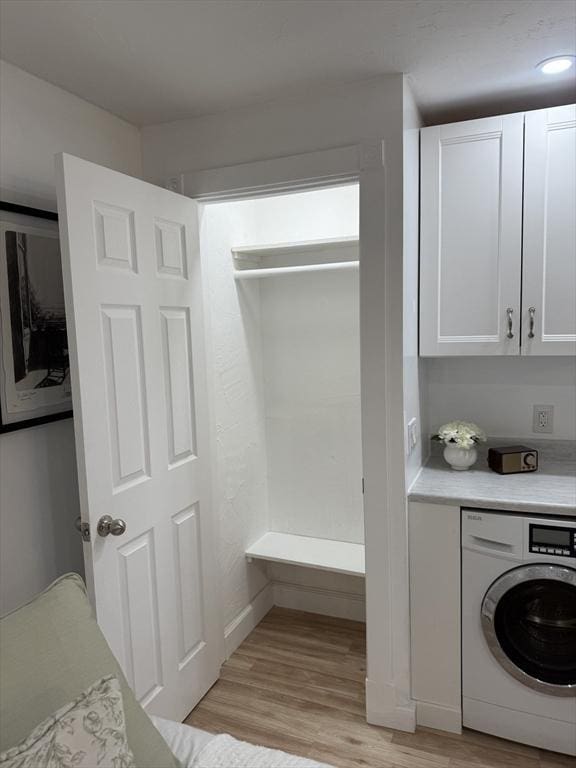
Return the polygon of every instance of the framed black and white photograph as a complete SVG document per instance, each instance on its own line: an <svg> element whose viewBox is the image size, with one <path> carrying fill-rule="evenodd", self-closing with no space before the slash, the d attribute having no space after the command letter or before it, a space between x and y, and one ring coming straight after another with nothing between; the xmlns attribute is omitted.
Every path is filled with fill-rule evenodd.
<svg viewBox="0 0 576 768"><path fill-rule="evenodd" d="M72 416L66 319L57 214L0 201L0 331L1 349L0 372L0 433Z"/></svg>

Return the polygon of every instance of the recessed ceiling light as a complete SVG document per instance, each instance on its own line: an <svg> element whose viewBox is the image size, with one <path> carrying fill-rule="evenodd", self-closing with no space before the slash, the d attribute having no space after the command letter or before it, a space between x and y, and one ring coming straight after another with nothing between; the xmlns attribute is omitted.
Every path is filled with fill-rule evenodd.
<svg viewBox="0 0 576 768"><path fill-rule="evenodd" d="M572 67L574 63L574 56L565 55L563 56L558 56L546 59L538 64L537 67L543 74L550 75L563 73Z"/></svg>

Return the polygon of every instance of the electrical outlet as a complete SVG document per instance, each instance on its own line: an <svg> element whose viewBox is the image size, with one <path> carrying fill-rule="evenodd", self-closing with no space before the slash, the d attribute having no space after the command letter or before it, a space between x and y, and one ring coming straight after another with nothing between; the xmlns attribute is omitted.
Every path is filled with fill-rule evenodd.
<svg viewBox="0 0 576 768"><path fill-rule="evenodd" d="M533 432L538 433L544 433L549 434L553 433L553 429L554 405L533 405Z"/></svg>

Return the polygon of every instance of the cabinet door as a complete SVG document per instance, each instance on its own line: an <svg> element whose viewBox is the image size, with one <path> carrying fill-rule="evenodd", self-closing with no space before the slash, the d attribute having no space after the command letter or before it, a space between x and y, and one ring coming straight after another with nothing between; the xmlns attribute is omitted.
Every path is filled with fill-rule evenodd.
<svg viewBox="0 0 576 768"><path fill-rule="evenodd" d="M421 246L420 301L420 355L425 356L472 355L519 355L520 322L523 130L523 114L517 114L426 128L421 133Z"/></svg>
<svg viewBox="0 0 576 768"><path fill-rule="evenodd" d="M410 601L412 698L416 701L417 725L460 733L462 723L461 634L461 576L460 507L416 502L409 503Z"/></svg>
<svg viewBox="0 0 576 768"><path fill-rule="evenodd" d="M535 355L572 355L576 353L576 105L530 112L526 115L525 132L524 236L523 255L522 353Z"/></svg>

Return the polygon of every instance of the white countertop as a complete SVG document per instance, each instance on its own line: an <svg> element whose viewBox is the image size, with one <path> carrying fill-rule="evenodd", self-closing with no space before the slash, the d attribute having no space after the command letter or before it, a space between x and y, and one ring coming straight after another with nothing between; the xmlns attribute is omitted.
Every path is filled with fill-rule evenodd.
<svg viewBox="0 0 576 768"><path fill-rule="evenodd" d="M423 468L409 490L408 500L433 503L534 513L541 513L576 516L576 465L569 461L541 461L541 466L536 472L507 475L501 475L488 469L485 458L480 458L474 468L464 471L453 471L441 457L433 457Z"/></svg>

